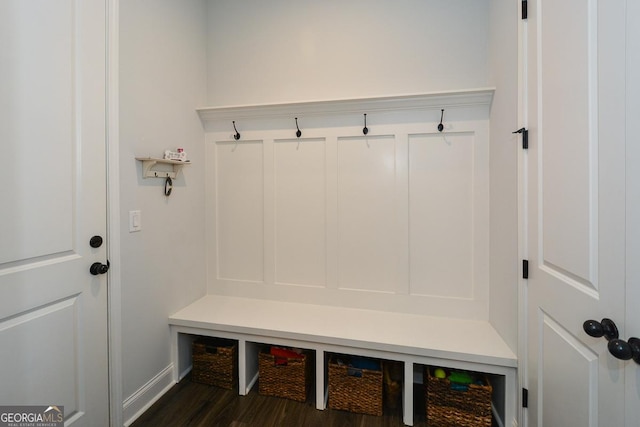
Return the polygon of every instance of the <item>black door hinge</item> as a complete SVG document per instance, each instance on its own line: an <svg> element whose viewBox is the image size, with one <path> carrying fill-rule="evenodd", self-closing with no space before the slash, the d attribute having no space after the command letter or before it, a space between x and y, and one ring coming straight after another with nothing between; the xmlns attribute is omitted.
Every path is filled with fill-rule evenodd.
<svg viewBox="0 0 640 427"><path fill-rule="evenodd" d="M527 0L522 0L522 10L521 15L523 20L527 20L528 18L528 4Z"/></svg>
<svg viewBox="0 0 640 427"><path fill-rule="evenodd" d="M524 388L522 390L522 407L524 408L528 408L528 389Z"/></svg>
<svg viewBox="0 0 640 427"><path fill-rule="evenodd" d="M528 149L528 130L523 127L524 128L521 128L516 131L512 132L514 134L519 133L517 134L522 134L522 148L524 149Z"/></svg>
<svg viewBox="0 0 640 427"><path fill-rule="evenodd" d="M522 263L522 278L524 279L528 279L529 277L529 264L528 260L523 260Z"/></svg>

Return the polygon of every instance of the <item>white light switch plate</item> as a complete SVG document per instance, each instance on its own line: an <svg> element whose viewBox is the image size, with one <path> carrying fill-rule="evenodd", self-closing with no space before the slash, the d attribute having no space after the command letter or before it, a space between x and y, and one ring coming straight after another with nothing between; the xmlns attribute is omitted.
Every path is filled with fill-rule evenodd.
<svg viewBox="0 0 640 427"><path fill-rule="evenodd" d="M141 211L139 210L135 210L133 211L129 211L129 232L136 232L141 230L142 229L141 222Z"/></svg>

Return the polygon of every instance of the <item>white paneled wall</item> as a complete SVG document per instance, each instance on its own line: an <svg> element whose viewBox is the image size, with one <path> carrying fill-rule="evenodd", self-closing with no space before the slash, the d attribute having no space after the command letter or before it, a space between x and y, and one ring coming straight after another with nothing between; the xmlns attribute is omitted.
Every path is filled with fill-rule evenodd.
<svg viewBox="0 0 640 427"><path fill-rule="evenodd" d="M318 286L323 287L327 285L326 274L326 204L326 143L324 139L290 139L274 140L274 205L275 283L282 285Z"/></svg>
<svg viewBox="0 0 640 427"><path fill-rule="evenodd" d="M215 191L216 203L217 254L218 262L217 276L221 279L240 280L259 282L264 281L263 251L264 223L264 207L263 141L249 141L239 143L217 142L215 147L216 157L215 165L217 184Z"/></svg>
<svg viewBox="0 0 640 427"><path fill-rule="evenodd" d="M398 247L401 236L396 209L395 183L398 175L395 162L396 154L396 136L344 137L338 139L337 154L337 230L338 288L378 292L393 293L396 285L399 263Z"/></svg>
<svg viewBox="0 0 640 427"><path fill-rule="evenodd" d="M473 133L446 135L412 135L409 140L409 175L410 275L411 293L419 295L438 295L455 298L473 298L474 275L473 271L474 257L473 245L474 239L474 162L475 143Z"/></svg>
<svg viewBox="0 0 640 427"><path fill-rule="evenodd" d="M435 112L394 110L370 115L370 134L362 135L362 115L326 113L303 118L303 137L296 138L292 120L258 115L243 121L242 139L234 141L228 122L207 125L206 163L207 167L208 293L219 294L468 318L487 319L489 286L488 105L448 110L445 133L438 132Z"/></svg>

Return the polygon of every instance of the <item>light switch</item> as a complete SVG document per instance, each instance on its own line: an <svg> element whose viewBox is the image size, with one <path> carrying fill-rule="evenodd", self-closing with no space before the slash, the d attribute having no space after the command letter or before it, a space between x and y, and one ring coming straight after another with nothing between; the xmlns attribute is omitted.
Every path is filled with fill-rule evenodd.
<svg viewBox="0 0 640 427"><path fill-rule="evenodd" d="M135 210L133 211L129 211L129 232L136 232L141 230L141 211L139 210Z"/></svg>

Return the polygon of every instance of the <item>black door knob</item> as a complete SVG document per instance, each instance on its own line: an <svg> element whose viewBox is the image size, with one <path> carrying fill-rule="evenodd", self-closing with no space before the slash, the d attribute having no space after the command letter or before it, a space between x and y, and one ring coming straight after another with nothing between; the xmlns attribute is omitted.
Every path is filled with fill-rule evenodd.
<svg viewBox="0 0 640 427"><path fill-rule="evenodd" d="M598 338L603 336L609 341L619 338L618 330L616 324L612 320L604 317L600 323L594 320L588 320L583 323L583 330L590 336Z"/></svg>
<svg viewBox="0 0 640 427"><path fill-rule="evenodd" d="M97 236L93 236L90 240L90 246L93 248L100 248L103 243L103 239L101 236L95 235Z"/></svg>
<svg viewBox="0 0 640 427"><path fill-rule="evenodd" d="M632 337L627 341L619 339L610 340L608 344L608 349L611 354L615 357L622 360L628 360L633 359L636 363L640 364L640 339Z"/></svg>
<svg viewBox="0 0 640 427"><path fill-rule="evenodd" d="M611 354L618 359L624 360L628 360L632 358L633 354L629 343L623 340L619 339L615 339L608 342L608 349Z"/></svg>
<svg viewBox="0 0 640 427"><path fill-rule="evenodd" d="M109 263L107 260L107 264L103 264L99 262L97 262L93 263L90 267L90 272L92 275L96 275L103 274L107 273L109 269Z"/></svg>
<svg viewBox="0 0 640 427"><path fill-rule="evenodd" d="M611 319L603 318L600 323L594 320L588 320L583 323L583 330L590 336L598 338L603 336L609 341L607 346L610 353L615 357L622 360L628 360L633 359L636 363L640 364L640 339L632 336L627 342L619 338L619 333L616 324Z"/></svg>

